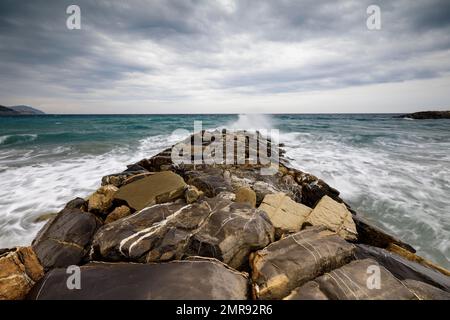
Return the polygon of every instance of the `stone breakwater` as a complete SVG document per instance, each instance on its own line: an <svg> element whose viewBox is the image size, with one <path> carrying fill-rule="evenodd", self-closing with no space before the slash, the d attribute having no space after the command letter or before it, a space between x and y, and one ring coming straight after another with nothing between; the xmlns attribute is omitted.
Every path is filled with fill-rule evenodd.
<svg viewBox="0 0 450 320"><path fill-rule="evenodd" d="M339 197L339 192L314 176L293 168L285 157L282 144L269 150L279 161L274 175L261 175L262 166L249 155L264 156L251 148L274 142L253 133L239 133L237 137L223 130L219 134L229 142L250 137L257 139L258 144L245 144L245 161L194 163L173 163L172 147L150 158L128 166L125 171L103 177L100 188L86 199L75 198L47 222L29 247L0 249L0 299L377 299L450 299L450 272L416 255L414 248L369 223ZM189 147L192 159L201 159L205 149L211 150L211 139L202 140L204 131L180 142ZM71 288L68 283L67 267L75 265L80 267L80 288ZM200 137L201 146L190 144ZM224 156L227 147L224 142Z"/></svg>

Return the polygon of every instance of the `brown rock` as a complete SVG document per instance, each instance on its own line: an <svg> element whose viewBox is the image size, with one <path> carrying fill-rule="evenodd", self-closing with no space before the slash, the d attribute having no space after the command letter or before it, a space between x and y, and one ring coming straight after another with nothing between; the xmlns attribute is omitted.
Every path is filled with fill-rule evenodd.
<svg viewBox="0 0 450 320"><path fill-rule="evenodd" d="M101 187L93 194L89 197L88 202L88 211L94 213L99 214L103 214L108 213L113 201L115 193L118 191L118 188L112 185L106 185Z"/></svg>
<svg viewBox="0 0 450 320"><path fill-rule="evenodd" d="M198 200L203 194L204 193L200 191L194 186L189 185L185 191L185 198L187 203L190 204Z"/></svg>
<svg viewBox="0 0 450 320"><path fill-rule="evenodd" d="M137 211L139 211L151 205L161 203L172 201L182 196L186 187L186 185L182 177L170 171L163 171L122 186L114 196L114 199L120 201L125 201L129 207Z"/></svg>
<svg viewBox="0 0 450 320"><path fill-rule="evenodd" d="M256 206L256 195L255 193L251 188L247 187L242 187L236 192L236 196L235 201L238 203L247 203L251 205L254 209Z"/></svg>
<svg viewBox="0 0 450 320"><path fill-rule="evenodd" d="M107 217L105 220L105 224L107 224L123 218L128 216L132 213L131 212L130 208L124 205L114 209Z"/></svg>
<svg viewBox="0 0 450 320"><path fill-rule="evenodd" d="M334 233L322 227L312 227L291 235L271 244L262 250L258 251L250 256L250 265L252 269L253 291L255 298L262 299L281 299L287 296L292 290L317 277L326 272L328 272L345 264L352 260L355 250L355 246L349 243Z"/></svg>
<svg viewBox="0 0 450 320"><path fill-rule="evenodd" d="M347 240L357 240L357 233L355 224L353 221L351 213L343 203L339 203L327 196L324 196L319 202L305 221L305 223L315 226L322 225L335 232Z"/></svg>
<svg viewBox="0 0 450 320"><path fill-rule="evenodd" d="M301 230L303 224L312 210L308 207L294 201L284 193L278 193L274 194L270 194L266 195L262 203L259 207L259 209L265 211L268 215L271 222L276 229L278 234L296 232Z"/></svg>
<svg viewBox="0 0 450 320"><path fill-rule="evenodd" d="M0 257L0 300L15 300L24 299L34 285L44 274L42 266L41 266L37 257L31 247L21 247L6 251Z"/></svg>

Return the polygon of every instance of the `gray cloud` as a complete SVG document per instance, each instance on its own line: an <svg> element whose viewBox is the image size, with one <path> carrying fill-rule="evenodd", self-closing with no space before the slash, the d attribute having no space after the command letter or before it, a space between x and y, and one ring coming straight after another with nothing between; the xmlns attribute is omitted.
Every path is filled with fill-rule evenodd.
<svg viewBox="0 0 450 320"><path fill-rule="evenodd" d="M442 0L410 2L405 0L389 1L280 1L232 0L210 1L203 0L177 1L75 1L82 9L82 30L67 31L65 9L74 1L18 1L2 0L0 5L0 95L6 102L24 100L38 103L76 101L80 104L96 101L132 101L139 100L153 102L198 100L209 101L246 96L262 97L272 94L287 94L448 77L450 73L450 2ZM382 14L382 31L369 31L366 27L366 7L372 3L379 4Z"/></svg>

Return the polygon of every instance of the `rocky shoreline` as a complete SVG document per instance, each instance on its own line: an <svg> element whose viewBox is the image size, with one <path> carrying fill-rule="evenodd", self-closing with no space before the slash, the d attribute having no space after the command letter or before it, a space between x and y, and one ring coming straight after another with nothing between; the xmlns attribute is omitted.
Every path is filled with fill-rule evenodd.
<svg viewBox="0 0 450 320"><path fill-rule="evenodd" d="M271 155L280 159L275 175L261 175L261 169L268 166L252 160L263 158L251 143L244 143L245 157L244 162L234 157L230 163L202 161L202 155L213 143L203 130L181 142L184 147L190 149L191 160L200 159L200 163L173 163L174 146L152 157L128 166L123 172L103 177L100 188L87 199L75 198L47 222L30 246L0 250L0 299L265 299L450 299L450 272L417 255L412 246L370 224L339 197L339 192L315 176L293 168L285 157L282 145L271 148ZM253 133L232 133L225 131L213 133L233 143L232 148L239 148L236 142L256 138L256 146L273 144L270 140ZM69 266L80 266L80 288L71 288L68 284ZM192 145L199 138L201 145ZM230 147L224 143L222 152Z"/></svg>

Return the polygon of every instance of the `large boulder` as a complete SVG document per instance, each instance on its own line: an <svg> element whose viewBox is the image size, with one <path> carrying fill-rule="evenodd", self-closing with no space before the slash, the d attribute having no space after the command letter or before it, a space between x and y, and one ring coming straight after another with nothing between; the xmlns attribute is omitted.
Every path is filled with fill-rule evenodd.
<svg viewBox="0 0 450 320"><path fill-rule="evenodd" d="M125 185L121 187L114 197L117 202L126 202L130 208L139 211L151 205L161 203L172 201L182 196L183 196L186 185L182 177L170 171L165 171L156 173Z"/></svg>
<svg viewBox="0 0 450 320"><path fill-rule="evenodd" d="M293 289L323 274L341 266L352 260L354 256L355 246L347 242L339 236L323 227L312 227L286 237L251 255L250 260L250 264L252 269L253 291L255 297L259 299L281 299L288 295Z"/></svg>
<svg viewBox="0 0 450 320"><path fill-rule="evenodd" d="M335 232L347 240L357 240L357 233L355 224L352 218L352 214L343 203L337 202L328 196L324 196L314 208L304 223L315 226L322 225Z"/></svg>
<svg viewBox="0 0 450 320"><path fill-rule="evenodd" d="M423 282L415 280L407 279L402 281L402 282L410 291L414 293L417 298L421 300L450 300L450 293Z"/></svg>
<svg viewBox="0 0 450 320"><path fill-rule="evenodd" d="M205 202L188 205L175 203L167 203L155 205L144 209L128 217L103 226L94 236L93 245L93 259L112 261L119 261L128 260L140 262L155 261L160 261L181 258L183 254L183 248L189 236L207 217L211 212L211 207Z"/></svg>
<svg viewBox="0 0 450 320"><path fill-rule="evenodd" d="M156 205L145 209L133 215L104 226L95 235L93 243L93 259L99 259L113 261L129 260L140 262L155 262L164 261L197 255L216 258L236 268L240 267L245 263L250 252L262 248L273 241L273 228L264 212L251 208L245 204L237 204L225 199L215 198L188 205L175 203Z"/></svg>
<svg viewBox="0 0 450 320"><path fill-rule="evenodd" d="M265 211L268 215L271 222L279 234L296 232L301 230L303 224L311 212L311 208L294 201L284 193L277 193L275 194L270 194L266 195L262 203L259 207L259 209Z"/></svg>
<svg viewBox="0 0 450 320"><path fill-rule="evenodd" d="M212 209L210 214L205 221L192 235L189 239L188 246L186 250L186 254L191 255L197 255L217 258L234 268L239 269L243 267L248 261L248 257L250 253L265 247L274 240L274 229L265 212L257 209L252 208L249 204L234 203L226 200L213 201L209 200L210 205Z"/></svg>
<svg viewBox="0 0 450 320"><path fill-rule="evenodd" d="M91 263L81 267L81 290L69 290L66 284L68 275L65 269L57 269L50 273L37 285L29 295L29 299L38 300L117 300L157 300L161 299L168 300L243 300L248 298L248 280L246 275L231 269L222 263L214 259L194 259L166 263L152 264L108 263Z"/></svg>
<svg viewBox="0 0 450 320"><path fill-rule="evenodd" d="M402 282L397 279L387 270L383 267L378 265L377 262L371 259L353 261L337 269L332 270L294 290L288 297L290 299L302 300L313 296L322 297L333 300L409 300L416 299L415 294L409 290ZM375 275L380 277L374 281L370 278ZM371 268L375 268L379 274L374 274ZM379 281L379 287L375 281Z"/></svg>
<svg viewBox="0 0 450 320"><path fill-rule="evenodd" d="M0 300L16 300L25 298L28 293L37 281L44 276L43 269L36 255L31 247L19 247L19 248L3 250L0 256Z"/></svg>
<svg viewBox="0 0 450 320"><path fill-rule="evenodd" d="M33 242L32 246L45 270L79 264L85 256L89 248L93 236L102 223L95 215L78 209L69 209L65 208L57 216L52 219L42 228Z"/></svg>
<svg viewBox="0 0 450 320"><path fill-rule="evenodd" d="M185 173L186 179L189 184L194 186L203 192L206 196L211 198L215 196L224 191L232 191L230 184L223 178L222 170L214 168L210 168L200 171L197 170L193 171L189 171Z"/></svg>
<svg viewBox="0 0 450 320"><path fill-rule="evenodd" d="M101 187L89 197L88 202L88 211L97 214L104 214L108 213L113 203L114 195L119 189L113 185L106 185Z"/></svg>
<svg viewBox="0 0 450 320"><path fill-rule="evenodd" d="M359 259L371 258L391 272L395 277L401 280L411 279L426 283L446 291L450 293L450 277L447 276L438 271L413 261L411 261L402 256L384 249L361 244L357 244L356 257Z"/></svg>

